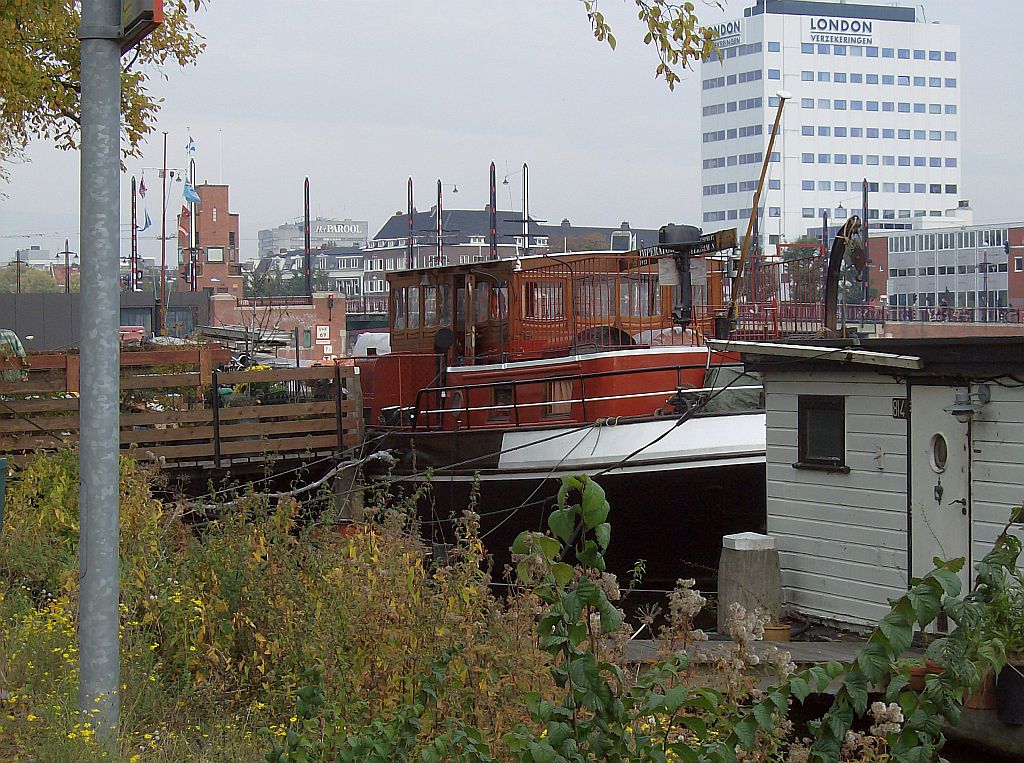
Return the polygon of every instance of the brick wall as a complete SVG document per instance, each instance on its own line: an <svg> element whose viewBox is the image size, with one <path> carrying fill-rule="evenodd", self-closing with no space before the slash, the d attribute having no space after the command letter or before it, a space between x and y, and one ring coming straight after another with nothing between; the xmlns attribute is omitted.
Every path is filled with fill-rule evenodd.
<svg viewBox="0 0 1024 763"><path fill-rule="evenodd" d="M312 304L297 304L305 298L272 298L241 300L225 294L214 295L210 300L211 326L254 326L293 334L298 328L300 361L306 362L321 361L328 357L345 355L347 344L345 302L343 297L318 292L313 297ZM278 357L294 360L295 354L293 343L277 352Z"/></svg>

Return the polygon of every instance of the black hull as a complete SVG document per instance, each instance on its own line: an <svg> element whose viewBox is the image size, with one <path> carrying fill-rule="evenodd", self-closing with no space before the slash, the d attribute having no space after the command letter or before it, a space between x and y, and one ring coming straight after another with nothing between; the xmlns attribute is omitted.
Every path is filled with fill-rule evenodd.
<svg viewBox="0 0 1024 763"><path fill-rule="evenodd" d="M638 559L644 559L647 571L641 586L645 588L670 589L678 578L695 577L709 591L716 575L723 535L740 532L766 532L765 467L762 462L699 468L606 474L598 478L611 506L612 540L607 557L608 569L624 581ZM479 493L476 510L481 517L480 532L486 548L494 560L495 580L501 580L502 569L511 562L509 548L519 531L544 529L561 481L498 471L488 457L452 470L446 466L500 450L500 433L479 433L479 437L461 437L460 447L452 447L448 438L437 438L433 448L419 436L416 463L401 457L409 435L395 434L380 446L399 449L400 461L391 473L405 492L422 483L422 470L431 466L439 471L431 479L431 497L418 503L423 536L436 544L453 542L453 522L468 505L474 487ZM473 481L474 468L481 472L477 483Z"/></svg>

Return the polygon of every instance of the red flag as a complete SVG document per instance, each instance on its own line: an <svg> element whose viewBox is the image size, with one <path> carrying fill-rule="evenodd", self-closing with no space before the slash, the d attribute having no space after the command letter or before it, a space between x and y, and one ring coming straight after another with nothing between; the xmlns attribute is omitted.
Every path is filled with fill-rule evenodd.
<svg viewBox="0 0 1024 763"><path fill-rule="evenodd" d="M180 237L188 236L190 223L189 221L190 213L187 206L183 205L181 213L179 215L179 220L178 233Z"/></svg>
<svg viewBox="0 0 1024 763"><path fill-rule="evenodd" d="M140 197L145 198L147 192L147 188L145 183L145 179L146 178L142 177L139 186L138 190Z"/></svg>

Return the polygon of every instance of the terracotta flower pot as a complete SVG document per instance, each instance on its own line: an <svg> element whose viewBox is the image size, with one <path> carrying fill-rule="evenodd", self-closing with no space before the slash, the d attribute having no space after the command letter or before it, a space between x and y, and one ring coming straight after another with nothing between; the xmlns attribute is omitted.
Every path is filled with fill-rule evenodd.
<svg viewBox="0 0 1024 763"><path fill-rule="evenodd" d="M791 634L791 626L788 624L775 624L764 626L764 633L763 640L777 642L789 642Z"/></svg>
<svg viewBox="0 0 1024 763"><path fill-rule="evenodd" d="M909 686L913 691L920 692L924 690L925 682L925 676L929 674L940 674L944 672L943 668L930 659L926 659L924 664L915 665L911 667L908 674L909 678Z"/></svg>
<svg viewBox="0 0 1024 763"><path fill-rule="evenodd" d="M994 710L996 706L995 683L995 673L990 669L984 672L980 683L976 690L971 694L965 697L964 706L971 709L984 710Z"/></svg>

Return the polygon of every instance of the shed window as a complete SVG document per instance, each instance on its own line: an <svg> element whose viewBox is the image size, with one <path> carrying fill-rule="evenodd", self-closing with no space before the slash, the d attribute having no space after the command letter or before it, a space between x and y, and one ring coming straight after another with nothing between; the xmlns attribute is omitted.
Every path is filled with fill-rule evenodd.
<svg viewBox="0 0 1024 763"><path fill-rule="evenodd" d="M808 468L818 468L841 471L849 471L845 464L845 397L839 396L800 395L798 399L798 462L793 466Z"/></svg>

